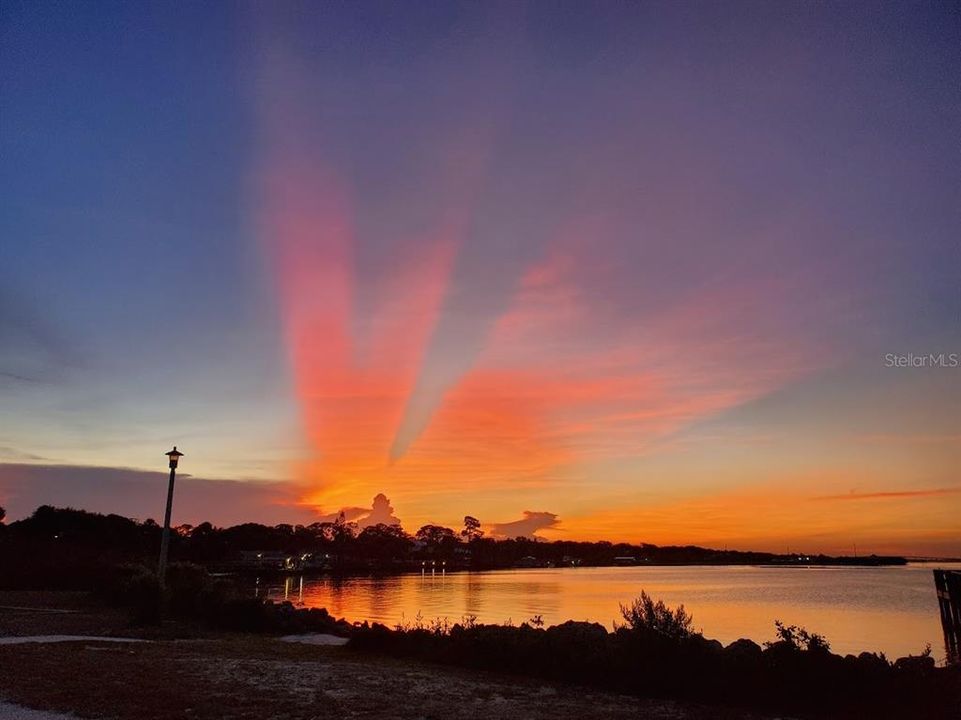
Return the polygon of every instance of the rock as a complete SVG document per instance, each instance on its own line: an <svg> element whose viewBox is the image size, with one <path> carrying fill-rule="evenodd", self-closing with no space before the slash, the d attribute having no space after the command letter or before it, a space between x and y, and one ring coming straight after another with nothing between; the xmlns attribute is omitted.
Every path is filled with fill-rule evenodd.
<svg viewBox="0 0 961 720"><path fill-rule="evenodd" d="M565 623L548 628L546 633L558 639L570 641L602 641L607 638L608 632L605 627L598 623L567 621Z"/></svg>

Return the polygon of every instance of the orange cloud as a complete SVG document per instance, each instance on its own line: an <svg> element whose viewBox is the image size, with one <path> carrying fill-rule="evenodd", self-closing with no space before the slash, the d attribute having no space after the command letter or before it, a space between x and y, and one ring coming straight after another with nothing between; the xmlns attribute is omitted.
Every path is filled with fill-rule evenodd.
<svg viewBox="0 0 961 720"><path fill-rule="evenodd" d="M595 459L637 456L689 424L760 396L816 367L803 338L747 332L731 342L728 321L733 314L749 314L756 295L749 290L703 292L632 333L583 342L596 314L577 286L574 242L535 265L519 281L513 303L492 330L476 366L449 389L413 448L390 466L383 461L413 387L414 375L440 307L451 268L450 237L422 262L406 267L400 264L367 326L369 354L358 357L347 350L334 365L312 352L310 318L295 310L285 314L297 324L295 335L305 335L294 363L306 426L319 455L304 469L317 488L306 500L317 505L346 504L389 486L397 496L431 506L430 495L453 486L476 492L522 487L547 487L561 478L590 482L583 464ZM762 317L755 322L766 329L771 323Z"/></svg>
<svg viewBox="0 0 961 720"><path fill-rule="evenodd" d="M853 493L821 496L812 499L816 500L828 501L839 500L895 499L900 498L929 497L961 493L961 488L938 488L934 489L874 492L868 493Z"/></svg>
<svg viewBox="0 0 961 720"><path fill-rule="evenodd" d="M539 511L524 511L522 519L514 521L501 523L495 523L490 526L489 531L494 538L516 538L521 537L536 538L536 532L554 527L560 524L558 516L554 513Z"/></svg>
<svg viewBox="0 0 961 720"><path fill-rule="evenodd" d="M262 148L258 190L258 222L260 238L273 273L295 395L300 407L304 434L313 453L295 465L294 473L313 488L304 499L305 504L328 508L351 504L382 489L392 476L388 463L389 449L400 424L447 291L456 253L466 231L471 201L485 161L484 133L476 134L475 145L460 149L440 172L450 193L439 205L431 226L419 235L399 239L381 252L391 271L374 287L358 277L355 212L348 183L338 175L326 156L323 138L303 98L309 85L295 60L280 46L268 43L265 49L260 92ZM358 297L369 301L361 312Z"/></svg>

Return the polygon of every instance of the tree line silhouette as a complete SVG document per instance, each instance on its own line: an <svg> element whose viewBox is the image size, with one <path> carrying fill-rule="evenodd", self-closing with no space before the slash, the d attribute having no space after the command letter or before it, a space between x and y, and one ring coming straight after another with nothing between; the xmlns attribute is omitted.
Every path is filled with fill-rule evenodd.
<svg viewBox="0 0 961 720"><path fill-rule="evenodd" d="M499 539L484 536L479 519L466 515L462 530L429 523L410 535L398 525L377 524L362 528L342 518L305 525L278 524L273 527L249 522L221 529L208 522L176 526L171 545L171 559L198 563L212 569L244 571L242 555L254 551L285 555L297 560L309 556L313 561L307 569L344 572L416 570L427 567L437 569L494 569L521 566L606 566L625 562L643 564L759 564L809 562L844 563L851 559L720 550L699 547L559 540L550 542L522 537ZM0 560L7 572L0 574L0 587L86 587L95 583L118 564L128 562L155 563L162 528L152 519L140 520L44 505L27 518L0 526ZM902 558L858 558L859 563L900 563ZM304 569L298 561L292 569Z"/></svg>

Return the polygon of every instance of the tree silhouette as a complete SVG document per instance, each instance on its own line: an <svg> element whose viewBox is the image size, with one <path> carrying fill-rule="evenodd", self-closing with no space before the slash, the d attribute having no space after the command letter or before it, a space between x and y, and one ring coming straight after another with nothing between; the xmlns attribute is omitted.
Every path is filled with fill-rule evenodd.
<svg viewBox="0 0 961 720"><path fill-rule="evenodd" d="M0 508L0 522L1 524L4 520L6 516L6 511L1 505Z"/></svg>
<svg viewBox="0 0 961 720"><path fill-rule="evenodd" d="M442 560L452 559L455 554L455 550L461 543L457 533L453 529L437 525L428 525L421 527L416 533L415 538L424 544L424 552L432 558Z"/></svg>
<svg viewBox="0 0 961 720"><path fill-rule="evenodd" d="M211 523L205 521L192 528L190 536L192 538L196 538L200 539L209 537L213 535L215 531L215 529Z"/></svg>
<svg viewBox="0 0 961 720"><path fill-rule="evenodd" d="M357 545L365 557L386 561L403 559L409 551L412 541L399 525L376 524L365 528L356 538Z"/></svg>
<svg viewBox="0 0 961 720"><path fill-rule="evenodd" d="M456 538L454 530L442 526L429 524L421 527L415 534L416 539L424 543L429 546L434 547Z"/></svg>
<svg viewBox="0 0 961 720"><path fill-rule="evenodd" d="M469 515L464 517L464 528L461 532L461 536L465 538L469 543L482 537L484 533L480 528L481 524L479 520Z"/></svg>
<svg viewBox="0 0 961 720"><path fill-rule="evenodd" d="M599 566L612 566L618 557L633 556L651 564L757 564L783 563L786 558L768 553L725 552L692 546L633 545L624 543L573 541L538 542L525 538L497 539L483 535L480 520L466 515L462 532L438 525L424 525L417 533L418 544L398 526L391 525L362 530L343 513L328 521L303 525L245 523L221 529L206 521L191 527L182 524L172 538L171 552L173 559L204 564L217 572L243 569L251 552L283 553L292 557L314 555L333 568L345 572L384 568L421 568L430 560L449 569L491 569L512 567L533 557L541 564ZM0 587L40 587L55 583L64 588L98 587L116 563L139 563L153 567L162 529L152 520L137 521L115 515L103 515L74 509L40 506L30 517L0 524L3 540L0 544ZM642 604L637 609L637 618L661 626L660 609ZM907 561L899 557L873 557L866 560L875 565L902 565ZM817 561L826 564L849 564L849 559L818 556ZM819 645L819 638L812 638L814 648Z"/></svg>

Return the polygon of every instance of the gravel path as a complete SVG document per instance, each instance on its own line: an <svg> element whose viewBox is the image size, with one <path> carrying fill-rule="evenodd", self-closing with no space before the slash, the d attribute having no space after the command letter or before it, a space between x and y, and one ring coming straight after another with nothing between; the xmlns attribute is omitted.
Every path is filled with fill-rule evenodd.
<svg viewBox="0 0 961 720"><path fill-rule="evenodd" d="M4 720L76 720L76 716L51 712L33 710L13 704L0 701L0 717Z"/></svg>
<svg viewBox="0 0 961 720"><path fill-rule="evenodd" d="M326 646L342 646L348 643L350 639L329 634L315 633L308 634L289 635L278 638L280 641Z"/></svg>
<svg viewBox="0 0 961 720"><path fill-rule="evenodd" d="M33 636L6 636L0 637L0 645L15 645L29 643L51 643L66 642L89 641L116 643L134 643L147 642L142 639L99 636L71 635L35 635ZM0 714L0 718L6 717Z"/></svg>

